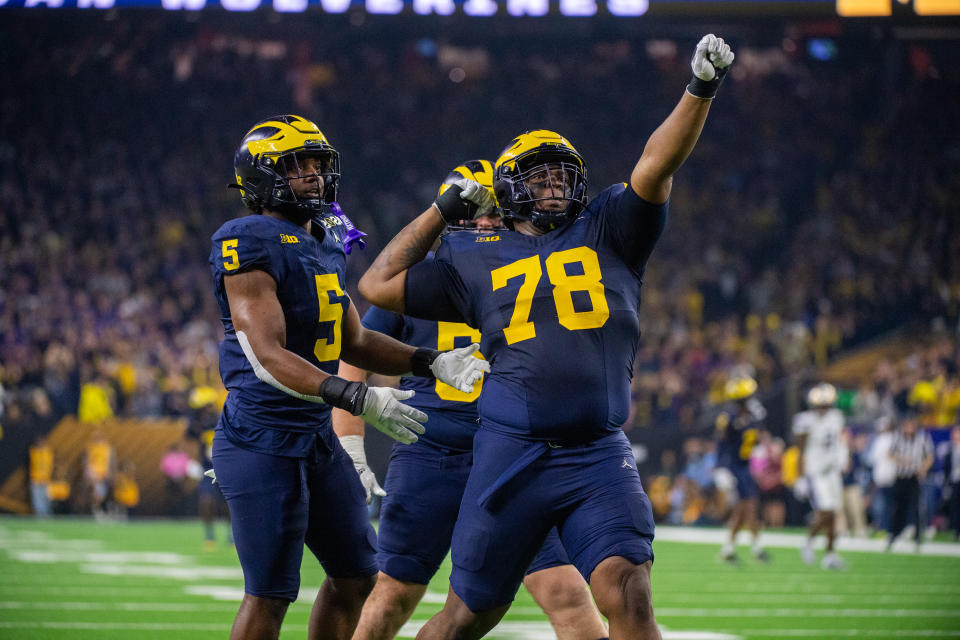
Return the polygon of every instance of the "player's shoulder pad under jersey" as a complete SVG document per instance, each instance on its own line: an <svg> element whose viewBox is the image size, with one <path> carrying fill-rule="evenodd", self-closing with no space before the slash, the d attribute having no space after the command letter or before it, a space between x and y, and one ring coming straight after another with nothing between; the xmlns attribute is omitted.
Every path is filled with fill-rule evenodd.
<svg viewBox="0 0 960 640"><path fill-rule="evenodd" d="M241 235L249 236L266 240L274 240L279 243L283 240L282 235L296 236L296 229L288 229L289 225L285 225L273 218L263 215L252 214L227 221L214 233L213 240ZM290 233L282 234L281 231L289 231Z"/></svg>
<svg viewBox="0 0 960 640"><path fill-rule="evenodd" d="M212 238L210 263L215 271L224 275L240 273L253 269L265 270L277 279L278 260L282 243L298 243L302 241L295 230L277 220L260 215L251 215L229 221L220 227Z"/></svg>
<svg viewBox="0 0 960 640"><path fill-rule="evenodd" d="M839 421L841 423L845 423L844 413L839 409L834 407L828 410L827 415L833 420Z"/></svg>
<svg viewBox="0 0 960 640"><path fill-rule="evenodd" d="M623 194L628 187L627 183L620 182L609 186L599 193L589 201L584 211L584 214L597 214L601 213L605 206L613 199Z"/></svg>
<svg viewBox="0 0 960 640"><path fill-rule="evenodd" d="M478 234L472 231L453 231L443 236L439 247L433 257L435 260L453 263L464 256L471 255L478 251L482 251L498 243L490 239L495 237L499 241L503 234L515 233L507 230L501 230L491 234ZM484 241L478 241L481 237Z"/></svg>

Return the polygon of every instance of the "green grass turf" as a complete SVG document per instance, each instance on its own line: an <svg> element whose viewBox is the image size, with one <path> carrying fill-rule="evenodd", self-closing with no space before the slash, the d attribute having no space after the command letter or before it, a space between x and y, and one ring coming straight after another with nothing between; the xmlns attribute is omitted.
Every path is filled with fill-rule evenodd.
<svg viewBox="0 0 960 640"><path fill-rule="evenodd" d="M236 600L218 600L208 595L210 588L242 589L235 551L221 543L213 552L203 550L200 524L196 521L137 521L126 523L99 523L83 519L39 520L0 516L0 639L9 640L132 638L138 640L226 638L237 607ZM653 583L655 608L666 638L715 640L719 633L751 640L782 638L960 638L960 558L850 552L843 554L851 568L846 572L829 572L802 564L797 549L770 548L773 562L765 566L750 560L746 548L741 549L742 566L732 567L718 563L716 545L657 541ZM551 637L545 618L522 588L504 623L487 637L535 640ZM302 598L289 609L281 639L304 638L311 600ZM421 622L440 608L449 572L449 559L430 585L430 598L418 608L414 619ZM302 571L303 588L318 587L323 574L309 554ZM118 552L179 554L155 557L94 555ZM175 575L149 576L158 567ZM91 572L97 566L116 575ZM218 535L223 539L225 525L218 525Z"/></svg>

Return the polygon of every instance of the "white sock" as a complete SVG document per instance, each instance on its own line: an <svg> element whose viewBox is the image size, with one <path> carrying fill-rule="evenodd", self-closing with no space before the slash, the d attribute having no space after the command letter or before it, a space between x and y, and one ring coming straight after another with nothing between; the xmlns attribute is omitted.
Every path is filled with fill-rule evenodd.
<svg viewBox="0 0 960 640"><path fill-rule="evenodd" d="M734 552L734 546L732 542L728 542L723 545L721 552L723 556L732 555Z"/></svg>

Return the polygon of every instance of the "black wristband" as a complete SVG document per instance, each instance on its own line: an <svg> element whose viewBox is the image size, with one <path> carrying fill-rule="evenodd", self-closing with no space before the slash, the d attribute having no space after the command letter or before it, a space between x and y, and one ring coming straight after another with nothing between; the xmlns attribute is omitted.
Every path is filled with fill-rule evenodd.
<svg viewBox="0 0 960 640"><path fill-rule="evenodd" d="M693 76L686 89L692 95L699 98L708 99L714 98L726 74L729 67L715 68L716 75L713 80L705 81L695 76Z"/></svg>
<svg viewBox="0 0 960 640"><path fill-rule="evenodd" d="M454 225L459 223L459 221L472 219L471 203L466 201L461 198L462 188L457 185L450 185L442 194L438 196L434 204L440 212L443 219L449 225Z"/></svg>
<svg viewBox="0 0 960 640"><path fill-rule="evenodd" d="M337 376L331 375L322 382L318 390L318 394L326 403L355 415L362 414L367 387L365 383L346 380Z"/></svg>
<svg viewBox="0 0 960 640"><path fill-rule="evenodd" d="M411 359L411 370L414 376L430 378L435 377L429 367L440 354L441 352L437 350L426 348L417 348Z"/></svg>

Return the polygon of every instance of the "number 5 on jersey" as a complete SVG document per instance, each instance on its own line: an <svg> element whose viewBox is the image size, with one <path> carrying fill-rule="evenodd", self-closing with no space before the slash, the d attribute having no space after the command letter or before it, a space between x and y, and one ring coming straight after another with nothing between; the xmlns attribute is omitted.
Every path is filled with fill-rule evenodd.
<svg viewBox="0 0 960 640"><path fill-rule="evenodd" d="M331 293L340 299L345 295L340 286L337 273L315 275L319 306L319 314L318 323L333 322L332 338L320 338L315 341L314 354L318 361L325 362L339 359L341 351L341 336L344 307L340 302L331 302Z"/></svg>
<svg viewBox="0 0 960 640"><path fill-rule="evenodd" d="M438 322L438 340L437 349L441 351L450 350L456 348L455 342L457 338L465 338L471 343L481 343L481 333L464 323ZM435 384L435 391L438 397L445 400L463 402L473 402L480 396L483 383L483 378L474 385L474 392L466 393L438 380ZM484 359L478 351L473 357Z"/></svg>
<svg viewBox="0 0 960 640"><path fill-rule="evenodd" d="M570 330L582 330L602 327L609 317L609 309L604 290L598 256L594 250L583 246L552 253L545 260L548 278L553 287L553 296L560 324ZM523 277L509 325L503 329L507 345L536 337L535 325L529 318L535 291L543 273L539 255L533 255L491 271L493 291L501 289L514 277ZM577 291L587 292L592 309L579 311L574 308L573 295ZM578 263L582 270L583 274L569 275L566 266Z"/></svg>

